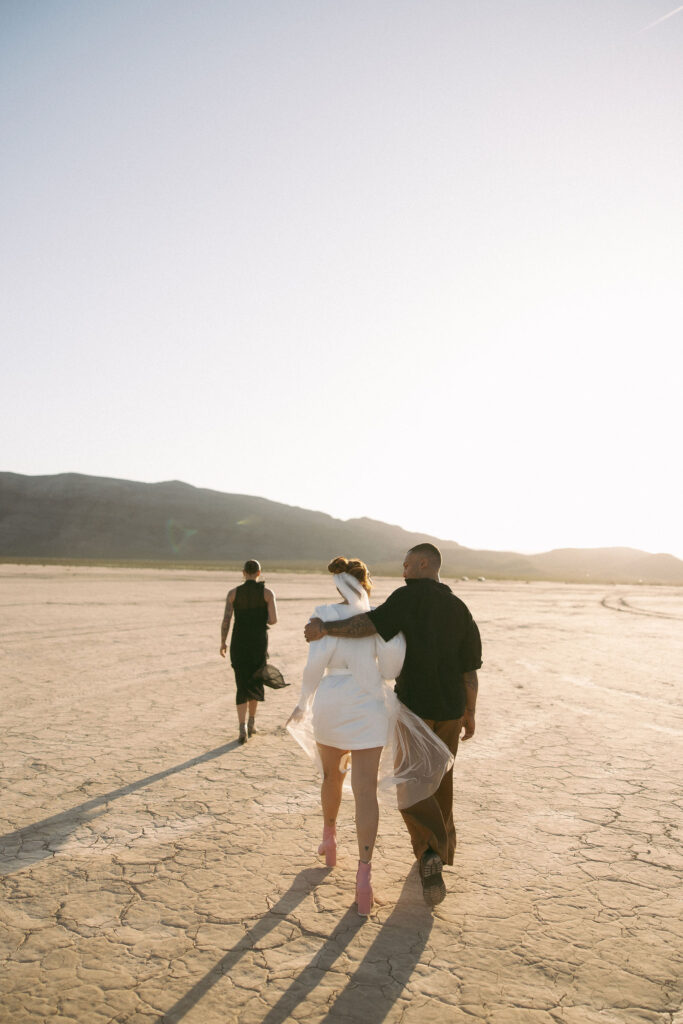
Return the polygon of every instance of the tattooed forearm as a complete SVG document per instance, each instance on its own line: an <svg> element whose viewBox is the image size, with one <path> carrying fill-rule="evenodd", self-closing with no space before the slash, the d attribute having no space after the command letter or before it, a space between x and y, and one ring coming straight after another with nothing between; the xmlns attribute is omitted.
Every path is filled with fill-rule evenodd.
<svg viewBox="0 0 683 1024"><path fill-rule="evenodd" d="M374 625L365 613L363 613L347 619L339 621L324 622L324 630L326 634L337 637L352 638L360 638L370 636L376 633Z"/></svg>
<svg viewBox="0 0 683 1024"><path fill-rule="evenodd" d="M478 690L478 679L476 671L464 673L464 679L466 691L466 697L467 711L475 712Z"/></svg>

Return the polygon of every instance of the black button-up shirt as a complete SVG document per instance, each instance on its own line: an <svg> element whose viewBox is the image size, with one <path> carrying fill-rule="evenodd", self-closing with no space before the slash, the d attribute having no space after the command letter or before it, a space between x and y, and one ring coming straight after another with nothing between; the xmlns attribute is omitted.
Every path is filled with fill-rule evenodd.
<svg viewBox="0 0 683 1024"><path fill-rule="evenodd" d="M405 636L407 648L404 665L396 681L395 692L403 703L422 718L442 721L460 718L465 710L466 698L463 674L481 668L481 641L478 628L465 604L443 583L428 578L406 579L406 586L393 592L381 606L367 613L380 636L387 642L401 630Z"/></svg>

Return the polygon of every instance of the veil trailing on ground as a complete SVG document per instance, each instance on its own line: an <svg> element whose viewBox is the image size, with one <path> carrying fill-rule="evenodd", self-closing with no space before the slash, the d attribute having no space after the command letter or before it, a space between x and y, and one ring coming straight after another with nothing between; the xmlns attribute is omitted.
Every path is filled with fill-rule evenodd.
<svg viewBox="0 0 683 1024"><path fill-rule="evenodd" d="M287 725L287 729L317 766L322 775L322 766L313 731L312 706L316 688L338 644L354 680L372 697L383 702L388 720L387 740L380 762L378 790L386 792L396 789L398 807L403 810L434 793L444 775L452 766L454 757L446 746L421 719L400 702L387 680L393 681L400 671L405 655L405 638L400 634L387 643L376 635L360 639L335 638L327 635L310 645L308 662L305 668L300 703L302 715ZM335 585L348 604L319 605L313 614L324 621L341 620L370 610L368 595L355 578L346 573L335 574Z"/></svg>

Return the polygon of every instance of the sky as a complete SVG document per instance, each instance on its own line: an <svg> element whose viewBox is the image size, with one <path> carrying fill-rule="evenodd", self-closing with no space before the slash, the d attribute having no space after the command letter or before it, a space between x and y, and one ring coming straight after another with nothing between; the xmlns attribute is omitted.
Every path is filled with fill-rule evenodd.
<svg viewBox="0 0 683 1024"><path fill-rule="evenodd" d="M151 482L173 479L221 491L256 495L344 518L367 516L472 547L532 552L561 547L627 546L683 556L680 455L683 292L683 10L668 0L342 0L1 0L0 5L0 339L0 469L30 475L76 472Z"/></svg>

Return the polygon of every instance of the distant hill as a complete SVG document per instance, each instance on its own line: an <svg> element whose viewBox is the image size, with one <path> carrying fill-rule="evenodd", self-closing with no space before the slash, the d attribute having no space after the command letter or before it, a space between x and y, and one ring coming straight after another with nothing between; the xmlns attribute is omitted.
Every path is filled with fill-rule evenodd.
<svg viewBox="0 0 683 1024"><path fill-rule="evenodd" d="M444 575L477 577L683 584L683 562L667 554L654 555L632 549L566 549L530 556L510 552L470 550L458 544L366 518L343 521L322 513L250 496L200 489L178 481L150 484L70 473L35 477L0 472L0 558L7 560L31 559L197 563L241 563L246 557L256 557L270 567L323 568L332 556L341 553L363 558L376 573L398 573L405 550L422 539L436 542L444 554Z"/></svg>
<svg viewBox="0 0 683 1024"><path fill-rule="evenodd" d="M530 557L533 568L547 578L568 578L577 579L594 577L629 582L651 582L675 584L682 584L683 562L669 554L649 554L633 548L616 547L603 549L559 549Z"/></svg>

